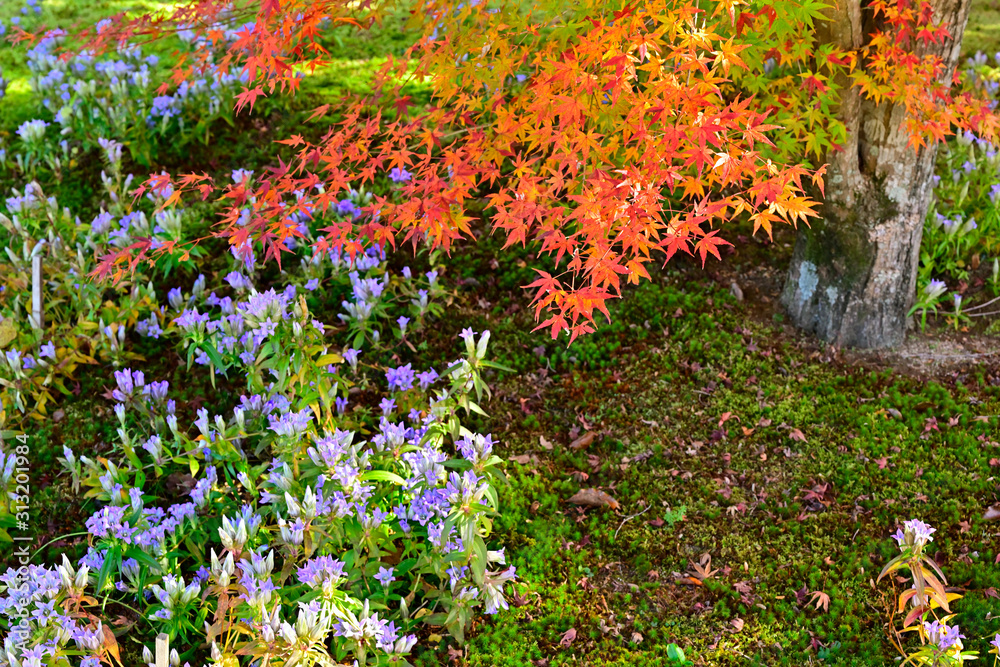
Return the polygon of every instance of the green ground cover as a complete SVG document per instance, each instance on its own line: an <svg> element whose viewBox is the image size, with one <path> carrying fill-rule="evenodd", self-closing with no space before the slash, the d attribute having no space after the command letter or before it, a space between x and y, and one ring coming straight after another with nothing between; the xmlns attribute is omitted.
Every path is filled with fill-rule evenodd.
<svg viewBox="0 0 1000 667"><path fill-rule="evenodd" d="M889 536L900 522L917 516L939 528L931 551L963 598L955 607L958 622L979 651L1000 627L1000 529L983 514L1000 496L996 472L1000 462L1000 367L995 356L914 376L874 357L843 354L785 329L772 299L736 301L725 278L710 279L696 264L679 261L615 305L612 325L568 348L530 331L531 316L520 286L531 280L525 254L497 254L498 240L486 238L478 246L462 246L444 266L452 290L448 317L404 360L439 365L451 352L450 341L462 327L493 331L493 357L515 371L491 376L495 395L473 427L498 436L510 477L496 531L519 575L509 611L476 623L465 647L446 642L417 656L420 665L671 665L667 645L679 644L696 665L886 665L898 658L888 638L894 583L873 584L877 572L897 551ZM335 44L340 61L309 81L297 100L268 100L257 115L219 126L209 144L179 154L165 153L158 167L226 174L235 167L262 169L273 154L268 141L289 135L321 101L364 86L365 77L386 52L399 53L407 41L401 24L390 23L373 35L354 35ZM95 366L80 369L73 392L35 431L34 523L46 527L36 546L38 560L86 553L86 536L71 533L97 506L74 495L55 461L62 447L101 454L115 437L108 371ZM191 422L198 408L228 405L240 388L211 385L207 373L184 371L182 358L151 343L137 342L149 375L178 387L178 415ZM97 211L98 161L83 160L60 182L42 183L84 217ZM8 135L35 110L24 108L27 88L15 57L0 62L15 84L0 106L0 131ZM786 262L792 232L782 229L771 246L753 244L727 259L727 266ZM969 49L997 49L996 6L976 3L967 41ZM46 8L60 22L90 21L126 5L50 2ZM589 507L569 500L582 489L600 489L614 499L614 506ZM393 260L425 269L433 263L423 256ZM125 655L138 663L137 648L124 641ZM948 340L948 332L934 328L927 339ZM212 272L210 259L198 270ZM306 131L322 132L316 121Z"/></svg>

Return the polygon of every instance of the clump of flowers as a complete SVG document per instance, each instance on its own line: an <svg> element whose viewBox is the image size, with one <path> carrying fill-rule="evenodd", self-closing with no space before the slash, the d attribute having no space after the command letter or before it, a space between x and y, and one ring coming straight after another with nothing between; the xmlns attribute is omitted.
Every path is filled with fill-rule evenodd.
<svg viewBox="0 0 1000 667"><path fill-rule="evenodd" d="M175 318L162 328L188 349L189 358L218 372L245 378L246 392L227 414L211 414L202 407L191 425L181 424L168 384L129 367L115 373L112 392L118 437L113 455L98 460L66 450L62 464L86 495L101 505L85 523L93 546L81 561L37 570L35 580L50 583L44 595L22 598L17 571L7 572L0 610L27 640L24 651L42 651L56 660L80 650L86 660L104 660L113 651L101 629L100 608L115 600L140 611L154 630L176 637L181 655L200 644L209 646L213 666L232 665L240 654L274 665L325 664L354 660L359 664L402 665L417 642L416 627L427 624L462 641L476 611L494 613L507 608L505 588L516 576L502 549L490 544L492 522L501 507L497 487L502 475L493 437L463 428L462 416L477 411L490 390L483 379L490 332L461 334L465 354L443 370L365 364L362 351L326 340L334 328L313 318L296 286L218 297L200 281L189 294L173 292L168 299ZM188 496L162 499L158 480L180 473L192 477ZM348 280L368 299L378 283L359 276ZM382 396L378 403L357 401L355 388ZM53 609L74 609L77 615L45 614L51 602ZM189 544L204 545L200 560Z"/></svg>
<svg viewBox="0 0 1000 667"><path fill-rule="evenodd" d="M925 284L933 276L969 281L970 273L1000 254L1000 150L990 142L967 131L945 144L939 154L938 174L935 178L934 200L926 218L921 246L920 263L921 284ZM978 53L967 61L964 73L966 81L996 103L1000 96L1000 60Z"/></svg>
<svg viewBox="0 0 1000 667"><path fill-rule="evenodd" d="M145 55L139 46L123 43L114 54L99 56L87 51L67 54L57 53L66 36L62 30L51 30L27 52L27 64L31 72L31 87L42 108L53 115L63 137L64 161L73 155L65 144L67 139L79 141L86 148L96 148L99 139L108 137L124 142L135 160L148 166L164 140L176 145L206 138L212 121L230 117L231 112L228 97L239 85L246 82L246 75L239 72L225 73L209 64L199 77L181 83L165 95L159 92L162 76L156 68L160 59L155 55ZM18 164L24 171L34 165L27 161L34 157L37 162L45 160L45 152L39 145L44 129L41 120L33 120L27 129L32 135L23 135L24 156Z"/></svg>
<svg viewBox="0 0 1000 667"><path fill-rule="evenodd" d="M921 329L923 332L926 328L927 316L929 312L937 315L937 306L943 296L947 291L947 287L944 281L934 279L930 281L918 292L916 300L908 315L911 316L918 312L920 313L921 321Z"/></svg>
<svg viewBox="0 0 1000 667"><path fill-rule="evenodd" d="M122 171L121 143L101 138L106 171L101 171L105 196L112 202L88 223L80 220L33 180L4 200L0 211L0 243L6 245L6 270L0 280L0 321L7 324L6 353L0 359L0 401L24 414L44 415L57 393L69 393L66 382L80 365L106 361L119 366L135 358L125 344L127 331L137 325L149 332L152 325L147 318L158 306L151 280L181 266L178 254L165 253L149 272L140 267L115 285L97 284L89 278L104 253L142 237L164 246L182 240L188 223L187 212L172 206L152 215L152 224L142 208L133 205L127 192L133 179ZM42 259L44 329L30 326L33 287L32 260L39 255ZM164 199L153 195L146 205L160 206ZM188 251L188 260L199 255L201 250Z"/></svg>
<svg viewBox="0 0 1000 667"><path fill-rule="evenodd" d="M976 658L978 652L965 650L962 641L965 637L957 626L948 624L953 617L949 605L962 595L946 591L947 581L939 566L925 552L926 546L933 541L936 529L918 519L910 519L893 536L900 549L900 554L888 562L878 576L877 582L891 573L908 570L912 577L911 585L899 595L897 613L902 613L910 606L903 622L903 632L917 632L921 642L920 648L910 654L901 648L906 657L904 664L910 663L935 667L946 667L957 665ZM940 618L936 617L936 610L943 610L947 614Z"/></svg>

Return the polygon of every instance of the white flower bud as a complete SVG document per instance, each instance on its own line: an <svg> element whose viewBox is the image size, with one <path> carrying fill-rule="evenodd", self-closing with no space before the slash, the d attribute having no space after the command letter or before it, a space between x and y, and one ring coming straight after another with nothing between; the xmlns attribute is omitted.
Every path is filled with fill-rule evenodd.
<svg viewBox="0 0 1000 667"><path fill-rule="evenodd" d="M282 639L292 646L297 642L298 638L296 633L292 626L289 623L285 622L281 624L280 634Z"/></svg>

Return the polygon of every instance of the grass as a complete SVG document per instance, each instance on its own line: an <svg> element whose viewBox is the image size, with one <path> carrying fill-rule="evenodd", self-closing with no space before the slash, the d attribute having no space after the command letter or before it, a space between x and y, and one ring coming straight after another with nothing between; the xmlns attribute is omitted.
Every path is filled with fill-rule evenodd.
<svg viewBox="0 0 1000 667"><path fill-rule="evenodd" d="M477 621L458 663L471 666L667 665L666 646L677 642L698 665L886 665L897 658L887 637L894 582L873 585L874 576L896 549L888 536L902 520L918 517L939 527L932 550L954 586L966 596L954 606L970 647L983 651L1000 624L997 528L982 515L1000 493L994 471L1000 462L996 416L1000 409L1000 370L996 364L958 367L927 382L874 362L865 366L798 335L730 296L727 289L683 261L613 305L613 324L567 348L531 331L533 319L519 287L532 279L528 253L498 253L498 240L486 239L447 260L446 282L460 285L447 317L412 358L419 364L439 364L452 353L451 337L464 326L494 331L494 358L517 372L493 377L495 397L475 427L499 436L511 479L495 532L520 576L509 612ZM287 136L320 101L361 89L381 56L400 53L407 40L401 19L393 19L375 36L348 33L335 47L339 61L307 83L295 101L266 100L258 114L218 128L213 143L182 153L165 152L160 167L225 174L234 167L263 168L274 153L270 140ZM54 459L63 446L100 454L115 435L106 369L89 367L57 415L34 430L33 523L45 528L38 560L53 561L60 553L82 555L87 546L79 536L66 537L94 508L74 496ZM212 391L205 376L184 372L179 358L150 346L146 377L172 381L182 424L199 408L227 405L231 390ZM12 50L4 50L0 62L17 85L0 107L0 126L8 132L35 111L26 107L26 81ZM57 187L60 201L86 213L99 183L94 167L76 171ZM52 3L46 9L61 26L92 20L135 3ZM975 4L964 50L996 48L997 7ZM580 488L601 488L620 503L619 509L578 507L568 501ZM455 648L443 645L418 654L419 665L447 664ZM707 553L715 573L696 584L688 575ZM782 262L780 243L740 262ZM576 452L568 445L587 430L597 435L592 444ZM817 591L829 596L828 607L816 606ZM430 266L423 256L398 260ZM319 121L306 129L318 135Z"/></svg>
<svg viewBox="0 0 1000 667"><path fill-rule="evenodd" d="M991 56L999 50L998 37L1000 33L1000 4L994 0L973 0L970 18L963 37L962 52L971 55L981 50Z"/></svg>
<svg viewBox="0 0 1000 667"><path fill-rule="evenodd" d="M891 586L872 587L869 581L895 549L888 536L898 522L918 515L941 528L935 545L944 569L968 594L958 605L960 624L994 634L1000 626L981 619L1000 610L987 591L998 583L993 560L999 548L981 511L994 500L995 483L990 462L996 425L974 421L976 416L995 414L1000 393L996 371L971 373L947 385L919 382L882 370L851 369L822 358L822 352L784 338L778 330L745 326L738 314L726 317L703 305L678 320L694 334L688 342L673 336L659 339L645 352L618 361L616 373L571 372L536 394L537 375L502 385L511 396L535 395L526 415L516 406L504 406L493 425L515 424L500 436L513 453L536 456L527 466L514 463L512 505L503 522L513 561L524 576L523 606L476 636L469 654L469 665L516 665L544 657L552 664L661 664L666 643L678 642L703 665L808 664L823 655L827 664L882 665L892 660L882 612ZM581 487L580 472L589 476L581 486L604 488L622 505L621 510L581 510L566 502ZM720 571L700 587L676 582L705 552ZM601 436L582 453L566 448L582 421ZM808 604L814 590L830 595L829 611ZM568 648L559 645L560 636L572 626L578 637ZM681 522L661 521L679 506L687 508ZM749 352L749 339L779 342ZM550 452L539 445L541 436L554 445ZM791 437L797 428L806 441Z"/></svg>

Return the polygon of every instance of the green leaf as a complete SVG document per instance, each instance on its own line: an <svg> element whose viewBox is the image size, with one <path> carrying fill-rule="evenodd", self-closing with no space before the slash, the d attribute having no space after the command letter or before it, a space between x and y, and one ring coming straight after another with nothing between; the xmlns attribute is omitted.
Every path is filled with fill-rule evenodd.
<svg viewBox="0 0 1000 667"><path fill-rule="evenodd" d="M160 568L159 563L149 555L141 549L137 547L131 547L125 554L125 558L132 558L141 563L147 565L150 569L157 570Z"/></svg>
<svg viewBox="0 0 1000 667"><path fill-rule="evenodd" d="M382 470L372 470L363 474L360 478L361 481L377 480L378 481L387 481L399 485L404 485L405 481L402 477L394 473Z"/></svg>
<svg viewBox="0 0 1000 667"><path fill-rule="evenodd" d="M115 546L108 550L103 564L98 574L96 585L96 590L99 594L104 588L112 571L117 571L121 561L121 546Z"/></svg>
<svg viewBox="0 0 1000 667"><path fill-rule="evenodd" d="M680 647L672 643L667 646L667 656L670 661L683 663L686 659L684 651Z"/></svg>

